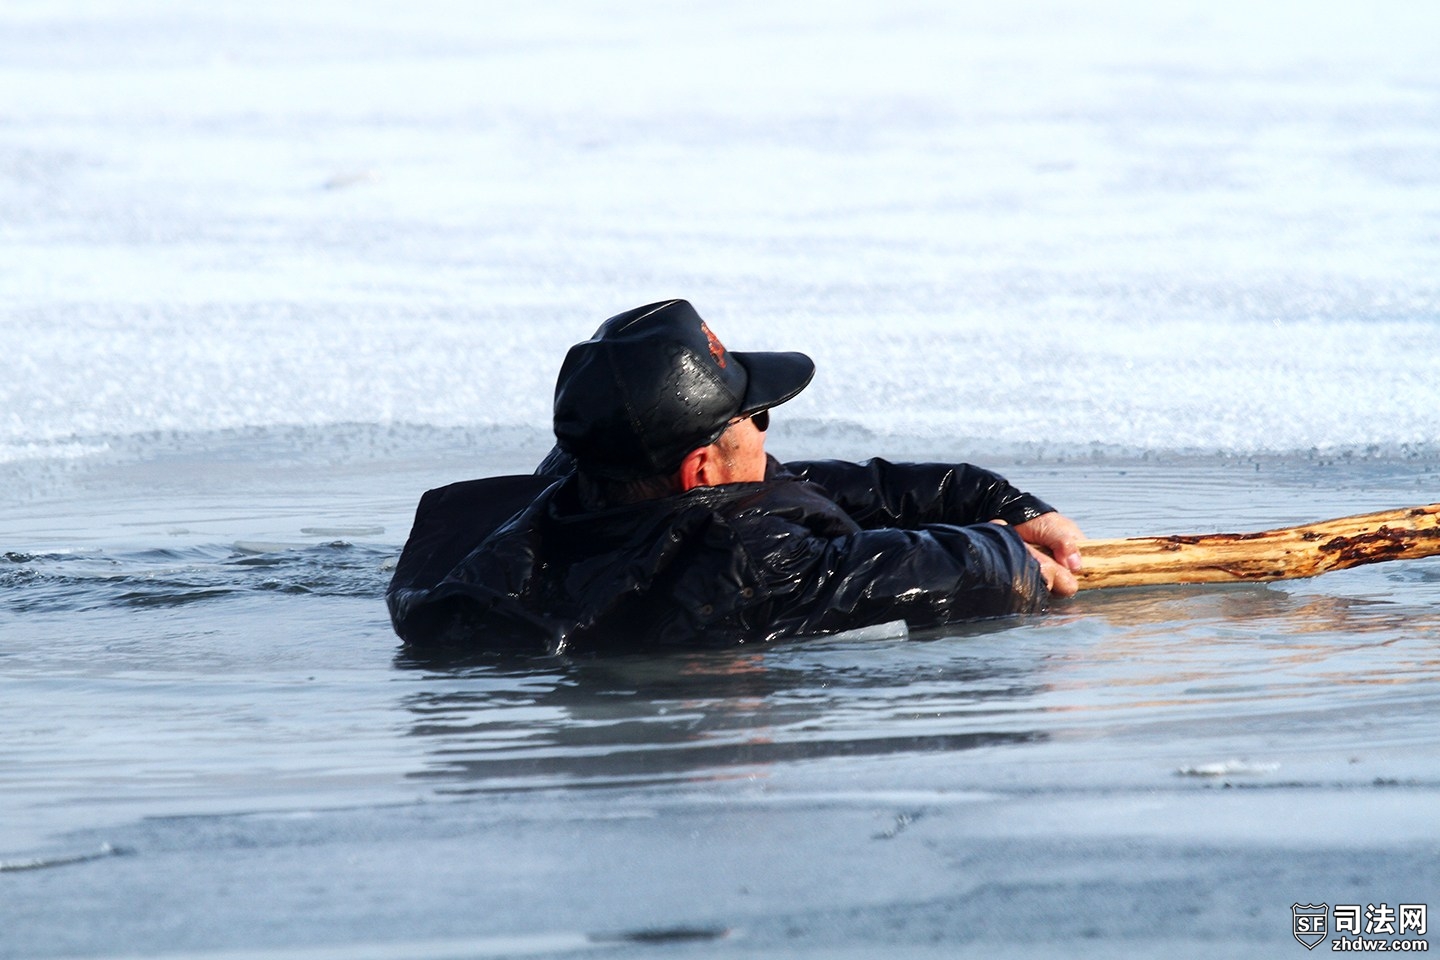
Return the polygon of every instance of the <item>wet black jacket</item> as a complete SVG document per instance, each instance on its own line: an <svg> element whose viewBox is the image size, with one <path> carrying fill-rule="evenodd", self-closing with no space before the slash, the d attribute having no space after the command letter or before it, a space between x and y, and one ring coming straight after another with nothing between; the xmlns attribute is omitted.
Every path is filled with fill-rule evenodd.
<svg viewBox="0 0 1440 960"><path fill-rule="evenodd" d="M820 461L779 464L772 459L766 481L697 488L683 494L602 510L584 509L574 475L513 476L463 482L426 492L386 596L393 623L406 643L561 652L721 645L827 633L900 620L918 628L1042 609L1048 595L1037 565L1013 529L983 522L997 517L1015 525L1052 509L993 473L968 465Z"/></svg>

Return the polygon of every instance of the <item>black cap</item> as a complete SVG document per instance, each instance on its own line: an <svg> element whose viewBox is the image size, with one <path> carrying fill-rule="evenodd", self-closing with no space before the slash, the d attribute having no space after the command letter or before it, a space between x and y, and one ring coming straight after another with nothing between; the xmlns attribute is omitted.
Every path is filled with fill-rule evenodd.
<svg viewBox="0 0 1440 960"><path fill-rule="evenodd" d="M553 426L559 444L586 472L610 479L636 479L675 471L689 452L715 442L734 417L752 414L792 399L809 383L815 371L812 359L799 352L728 352L688 301L676 299L641 306L606 320L591 339L570 348L556 382Z"/></svg>

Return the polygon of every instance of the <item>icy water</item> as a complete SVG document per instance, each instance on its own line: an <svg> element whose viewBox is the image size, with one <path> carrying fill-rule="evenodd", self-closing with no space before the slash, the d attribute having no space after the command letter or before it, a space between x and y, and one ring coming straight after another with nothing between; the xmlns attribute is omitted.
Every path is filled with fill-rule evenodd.
<svg viewBox="0 0 1440 960"><path fill-rule="evenodd" d="M579 660L429 662L398 651L379 598L408 520L411 492L460 467L460 450L423 468L354 458L318 466L244 461L244 438L210 436L142 463L69 474L87 529L75 530L76 499L38 499L11 514L29 547L3 558L0 859L6 956L313 956L450 957L690 951L742 956L953 955L1147 954L1159 948L1248 955L1290 944L1291 902L1424 902L1437 888L1435 817L1440 735L1440 570L1433 561L1378 565L1288 584L1088 592L1042 616L907 637L895 630L707 654ZM1095 532L1250 529L1422 499L1440 483L1440 463L1408 460L1156 456L996 463L1015 479L1063 502ZM394 432L349 431L356 446L397 444Z"/></svg>
<svg viewBox="0 0 1440 960"><path fill-rule="evenodd" d="M820 365L813 387L777 412L768 444L781 457L965 459L991 466L1061 507L1094 536L1251 530L1440 500L1440 66L1440 6L1239 4L733 4L704 14L665 4L247 4L242 8L73 2L0 9L0 957L27 957L952 956L1299 956L1291 904L1435 904L1440 887L1440 565L1389 563L1286 584L1090 592L1041 616L905 637L897 630L686 656L435 663L403 654L380 599L421 491L461 478L529 470L546 450L548 392L562 350L612 312L664 296L689 296L733 349L805 349Z"/></svg>

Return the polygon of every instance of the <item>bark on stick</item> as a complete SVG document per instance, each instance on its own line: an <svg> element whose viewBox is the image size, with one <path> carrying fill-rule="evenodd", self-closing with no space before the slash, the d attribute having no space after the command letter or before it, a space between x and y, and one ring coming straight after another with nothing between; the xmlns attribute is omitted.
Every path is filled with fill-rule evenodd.
<svg viewBox="0 0 1440 960"><path fill-rule="evenodd" d="M1083 541L1080 546L1085 568L1077 575L1080 589L1168 584L1262 581L1309 577L1323 572L1375 562L1440 555L1440 503L1436 503L1254 533L1229 533Z"/></svg>

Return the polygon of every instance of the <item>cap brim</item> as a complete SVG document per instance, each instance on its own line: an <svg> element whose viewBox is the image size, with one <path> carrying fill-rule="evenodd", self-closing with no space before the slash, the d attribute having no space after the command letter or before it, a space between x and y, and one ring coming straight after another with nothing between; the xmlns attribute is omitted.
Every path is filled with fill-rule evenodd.
<svg viewBox="0 0 1440 960"><path fill-rule="evenodd" d="M746 352L732 351L730 355L743 365L748 375L748 383L739 414L749 415L783 403L798 395L810 382L815 372L814 362L807 355L797 352Z"/></svg>

